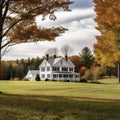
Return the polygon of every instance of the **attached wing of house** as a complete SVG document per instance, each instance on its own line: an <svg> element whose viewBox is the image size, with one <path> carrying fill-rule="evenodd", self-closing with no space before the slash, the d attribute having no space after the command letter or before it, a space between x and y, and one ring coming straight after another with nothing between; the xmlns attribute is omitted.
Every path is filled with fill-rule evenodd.
<svg viewBox="0 0 120 120"><path fill-rule="evenodd" d="M30 80L31 81L35 81L36 75L39 74L39 70L29 70L26 76L24 77Z"/></svg>

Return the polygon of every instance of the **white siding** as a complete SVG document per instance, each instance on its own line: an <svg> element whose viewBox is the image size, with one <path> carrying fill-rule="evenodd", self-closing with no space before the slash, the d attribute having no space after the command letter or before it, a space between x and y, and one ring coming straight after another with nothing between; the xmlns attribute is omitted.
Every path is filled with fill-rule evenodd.
<svg viewBox="0 0 120 120"><path fill-rule="evenodd" d="M31 81L35 81L36 75L39 74L38 70L29 70L26 76L24 77L30 80Z"/></svg>
<svg viewBox="0 0 120 120"><path fill-rule="evenodd" d="M48 75L49 73L51 78L51 74L52 70L50 65L47 60L44 60L40 66L39 65L40 73L39 72L41 80L44 80L48 78ZM46 71L42 71L42 68L46 69L44 70ZM48 72L48 68L49 66L50 70ZM44 74L44 78L43 76Z"/></svg>
<svg viewBox="0 0 120 120"><path fill-rule="evenodd" d="M74 67L75 68L74 64L68 59L67 61L63 58L58 58L54 59L54 58L47 61L45 58L39 67L39 72L41 80L49 79L53 80L52 79L60 80L64 80L68 79L67 80L69 79L71 81L79 81L80 79L80 77L78 73L75 73ZM57 71L53 71L53 67L58 67L59 69L59 71L55 70ZM68 71L63 71L63 67L68 69L66 70ZM48 67L50 67L50 69L48 72ZM73 69L71 72L70 68ZM72 75L73 77L73 78L69 76ZM41 70L44 68L44 71ZM54 74L54 78L53 76Z"/></svg>

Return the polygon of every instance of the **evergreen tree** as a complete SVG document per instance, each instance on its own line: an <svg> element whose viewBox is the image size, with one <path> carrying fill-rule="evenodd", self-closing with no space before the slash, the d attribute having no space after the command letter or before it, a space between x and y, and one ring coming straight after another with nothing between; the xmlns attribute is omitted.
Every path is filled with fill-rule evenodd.
<svg viewBox="0 0 120 120"><path fill-rule="evenodd" d="M39 74L37 74L35 79L36 81L40 81L40 77Z"/></svg>
<svg viewBox="0 0 120 120"><path fill-rule="evenodd" d="M83 65L84 66L88 68L89 70L94 61L94 59L93 55L91 51L88 47L84 47L81 52L80 54L80 58Z"/></svg>

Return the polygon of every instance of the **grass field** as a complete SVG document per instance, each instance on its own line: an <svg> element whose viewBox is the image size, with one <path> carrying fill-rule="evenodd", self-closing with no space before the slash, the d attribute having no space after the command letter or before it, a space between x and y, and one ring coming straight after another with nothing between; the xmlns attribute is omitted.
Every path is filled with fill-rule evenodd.
<svg viewBox="0 0 120 120"><path fill-rule="evenodd" d="M118 79L111 79L101 80L99 84L91 83L85 83L63 82L40 82L18 81L0 81L0 91L2 91L2 93L0 93L0 120L119 120L120 118L119 113L120 115L120 85L117 80Z"/></svg>

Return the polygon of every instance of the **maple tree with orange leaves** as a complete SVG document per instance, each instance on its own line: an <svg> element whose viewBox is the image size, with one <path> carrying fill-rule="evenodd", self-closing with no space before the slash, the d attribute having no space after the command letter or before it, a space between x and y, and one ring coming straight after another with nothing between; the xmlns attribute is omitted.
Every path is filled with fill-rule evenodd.
<svg viewBox="0 0 120 120"><path fill-rule="evenodd" d="M116 66L114 65L118 64L118 73L119 83L120 81L120 0L94 0L95 6L95 11L97 15L95 19L96 23L97 21L97 25L96 29L100 32L100 35L98 36L96 36L97 42L98 43L94 44L94 50L96 57L97 62L104 66Z"/></svg>

